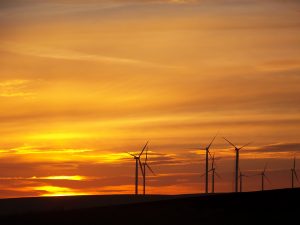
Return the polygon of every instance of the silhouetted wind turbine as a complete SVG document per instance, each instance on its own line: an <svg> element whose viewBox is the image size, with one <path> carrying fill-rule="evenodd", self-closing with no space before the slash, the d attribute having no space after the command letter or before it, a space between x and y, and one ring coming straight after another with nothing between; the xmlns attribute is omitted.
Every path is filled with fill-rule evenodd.
<svg viewBox="0 0 300 225"><path fill-rule="evenodd" d="M239 171L239 175L240 185L240 192L242 192L243 184L243 177L249 177L249 176L242 173L240 169Z"/></svg>
<svg viewBox="0 0 300 225"><path fill-rule="evenodd" d="M216 134L210 143L205 149L206 153L206 157L205 161L206 159L205 164L206 162L205 169L205 192L208 193L208 175L209 171L207 170L209 170L208 166L209 162L208 163L209 159L209 155L211 155L209 150L217 135Z"/></svg>
<svg viewBox="0 0 300 225"><path fill-rule="evenodd" d="M217 135L216 134L210 143L205 149L206 153L205 166L205 193L208 193L208 181L209 165L209 155L211 156L210 152L209 150L211 146ZM193 148L191 149L196 149L198 150L199 148ZM200 148L201 149L199 150L204 150L202 149ZM201 177L204 175L199 176Z"/></svg>
<svg viewBox="0 0 300 225"><path fill-rule="evenodd" d="M239 174L239 151L250 144L250 143L247 144L239 148L224 137L223 137L227 142L235 148L236 154L235 170L235 192L238 192L238 188Z"/></svg>
<svg viewBox="0 0 300 225"><path fill-rule="evenodd" d="M291 174L292 188L294 188L294 176L295 176L297 181L299 182L299 181L296 170L296 157L294 157L293 166L293 168L291 170Z"/></svg>
<svg viewBox="0 0 300 225"><path fill-rule="evenodd" d="M271 184L270 180L268 178L265 173L266 173L267 165L268 164L266 164L263 171L262 171L260 175L261 177L261 188L263 192L264 190L264 179L265 179Z"/></svg>
<svg viewBox="0 0 300 225"><path fill-rule="evenodd" d="M145 196L146 192L146 174L147 168L150 170L153 175L155 175L154 171L151 168L147 161L148 161L148 147L147 145L146 153L146 157L144 162L143 163L143 193Z"/></svg>
<svg viewBox="0 0 300 225"><path fill-rule="evenodd" d="M138 192L138 168L140 164L140 168L143 175L144 177L144 173L141 161L140 162L140 158L148 144L149 141L148 141L143 148L139 155L135 155L130 153L127 153L132 156L133 156L136 162L135 175L135 193L137 196Z"/></svg>
<svg viewBox="0 0 300 225"><path fill-rule="evenodd" d="M220 178L221 178L219 174L216 172L215 163L215 154L213 154L212 159L212 166L210 171L208 172L212 172L212 193L216 192L215 191L215 175L216 175Z"/></svg>

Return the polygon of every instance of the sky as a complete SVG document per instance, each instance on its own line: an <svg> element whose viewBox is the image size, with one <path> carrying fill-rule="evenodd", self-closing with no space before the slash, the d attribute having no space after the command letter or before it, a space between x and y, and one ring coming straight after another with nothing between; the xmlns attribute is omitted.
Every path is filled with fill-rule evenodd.
<svg viewBox="0 0 300 225"><path fill-rule="evenodd" d="M216 170L220 176L216 181L216 192L233 192L234 150L222 137L226 137L238 146L251 142L249 146L241 151L240 169L251 177L245 178L243 187L247 191L260 190L260 176L255 176L267 165L267 174L271 182L266 184L267 189L290 187L291 168L294 156L299 156L300 144L300 3L296 0L154 0L137 1L123 0L0 0L0 198L40 196L95 194L129 194L134 192L134 176L135 162L126 152L138 153L149 139L149 162L156 175L148 173L147 182L147 194L169 194L198 193L204 191L204 149L214 136L219 133L211 149L216 155Z"/></svg>

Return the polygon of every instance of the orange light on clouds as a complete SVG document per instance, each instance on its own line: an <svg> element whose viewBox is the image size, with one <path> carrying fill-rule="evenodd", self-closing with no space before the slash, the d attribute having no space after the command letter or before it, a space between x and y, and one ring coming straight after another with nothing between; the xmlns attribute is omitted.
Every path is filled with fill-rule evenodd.
<svg viewBox="0 0 300 225"><path fill-rule="evenodd" d="M65 132L63 133L46 133L30 135L28 138L30 139L37 140L53 140L55 141L73 139L82 138L86 138L91 137L87 134L83 133L73 133Z"/></svg>
<svg viewBox="0 0 300 225"><path fill-rule="evenodd" d="M233 164L234 150L220 137L225 136L239 145L253 141L252 145L240 153L242 170L253 171L269 163L275 177L279 176L276 171L281 168L283 174L291 168L290 160L299 150L300 104L299 74L300 30L299 4L295 1L284 2L273 0L233 1L229 4L224 1L177 0L147 1L85 1L33 0L24 4L1 2L0 17L1 24L0 47L0 167L6 169L0 170L0 197L54 195L132 193L135 162L126 152L138 152L149 139L149 162L158 176L148 176L149 193L189 193L202 191L201 176L204 166L204 152L191 147L204 148L216 132L221 131L211 149L216 155L218 173L225 177L218 185L222 191L231 191L230 181ZM290 183L283 175L278 186L285 187Z"/></svg>
<svg viewBox="0 0 300 225"><path fill-rule="evenodd" d="M30 179L44 179L48 180L46 179L53 180L70 180L77 181L86 180L87 178L83 176L75 175L73 176L55 176L41 177L37 177L35 176Z"/></svg>
<svg viewBox="0 0 300 225"><path fill-rule="evenodd" d="M20 146L22 147L13 148L12 151L16 154L50 154L52 153L57 154L76 153L81 153L93 151L90 149L72 149L62 148L56 149L46 148L42 148L35 146Z"/></svg>

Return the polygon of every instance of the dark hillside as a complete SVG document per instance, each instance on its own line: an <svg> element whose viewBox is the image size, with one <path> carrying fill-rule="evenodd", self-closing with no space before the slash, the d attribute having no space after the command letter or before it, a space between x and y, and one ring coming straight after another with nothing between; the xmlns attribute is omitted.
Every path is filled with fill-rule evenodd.
<svg viewBox="0 0 300 225"><path fill-rule="evenodd" d="M203 224L207 225L214 224L219 225L224 224L228 225L255 224L297 224L298 219L297 215L300 211L300 207L299 203L300 197L300 189L286 189L284 190L279 190L260 192L219 194L203 196L186 196L182 198L171 199L148 202L119 205L97 207L86 209L65 210L9 216L1 216L1 224L26 224L77 225L101 224L106 225L111 224L122 225L127 224L133 225L137 224L141 225L148 224L183 224L187 225L194 224Z"/></svg>

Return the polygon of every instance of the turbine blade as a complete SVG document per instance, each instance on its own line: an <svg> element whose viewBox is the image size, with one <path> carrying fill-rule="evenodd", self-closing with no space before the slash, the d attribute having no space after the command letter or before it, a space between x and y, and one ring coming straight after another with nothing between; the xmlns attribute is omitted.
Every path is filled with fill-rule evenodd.
<svg viewBox="0 0 300 225"><path fill-rule="evenodd" d="M265 173L268 165L266 162L263 173Z"/></svg>
<svg viewBox="0 0 300 225"><path fill-rule="evenodd" d="M255 174L251 175L251 177L261 176L263 174L260 173ZM250 177L250 176L249 175L249 177Z"/></svg>
<svg viewBox="0 0 300 225"><path fill-rule="evenodd" d="M215 160L215 152L212 157L212 168L214 168Z"/></svg>
<svg viewBox="0 0 300 225"><path fill-rule="evenodd" d="M132 155L130 156L136 157L136 156L128 152L126 153L130 155Z"/></svg>
<svg viewBox="0 0 300 225"><path fill-rule="evenodd" d="M143 166L140 160L140 158L138 159L140 168L143 176L144 178L144 173Z"/></svg>
<svg viewBox="0 0 300 225"><path fill-rule="evenodd" d="M238 148L236 146L224 137L222 138L224 139L231 145L235 148Z"/></svg>
<svg viewBox="0 0 300 225"><path fill-rule="evenodd" d="M151 171L153 175L156 175L152 169L149 165L150 164L146 164L146 165L150 171Z"/></svg>
<svg viewBox="0 0 300 225"><path fill-rule="evenodd" d="M212 156L209 150L208 149L208 153L211 160L212 158Z"/></svg>
<svg viewBox="0 0 300 225"><path fill-rule="evenodd" d="M297 181L299 182L299 181L296 170L294 170L294 174L296 178Z"/></svg>
<svg viewBox="0 0 300 225"><path fill-rule="evenodd" d="M147 145L146 153L145 164L147 162L148 158L148 147Z"/></svg>
<svg viewBox="0 0 300 225"><path fill-rule="evenodd" d="M139 153L139 157L142 155L147 146L149 142L150 141L147 141L140 154Z"/></svg>
<svg viewBox="0 0 300 225"><path fill-rule="evenodd" d="M216 176L220 179L222 179L220 175L216 172L215 171Z"/></svg>
<svg viewBox="0 0 300 225"><path fill-rule="evenodd" d="M204 174L200 175L200 177L204 177L206 174L207 173L202 173Z"/></svg>
<svg viewBox="0 0 300 225"><path fill-rule="evenodd" d="M296 168L296 157L294 157L293 169L295 170Z"/></svg>
<svg viewBox="0 0 300 225"><path fill-rule="evenodd" d="M269 178L265 175L264 176L268 182L268 183L272 185L272 184Z"/></svg>
<svg viewBox="0 0 300 225"><path fill-rule="evenodd" d="M251 144L253 142L250 142L241 147L238 149L240 150L247 146Z"/></svg>
<svg viewBox="0 0 300 225"><path fill-rule="evenodd" d="M207 148L209 150L217 135L218 134L216 134L210 143Z"/></svg>

